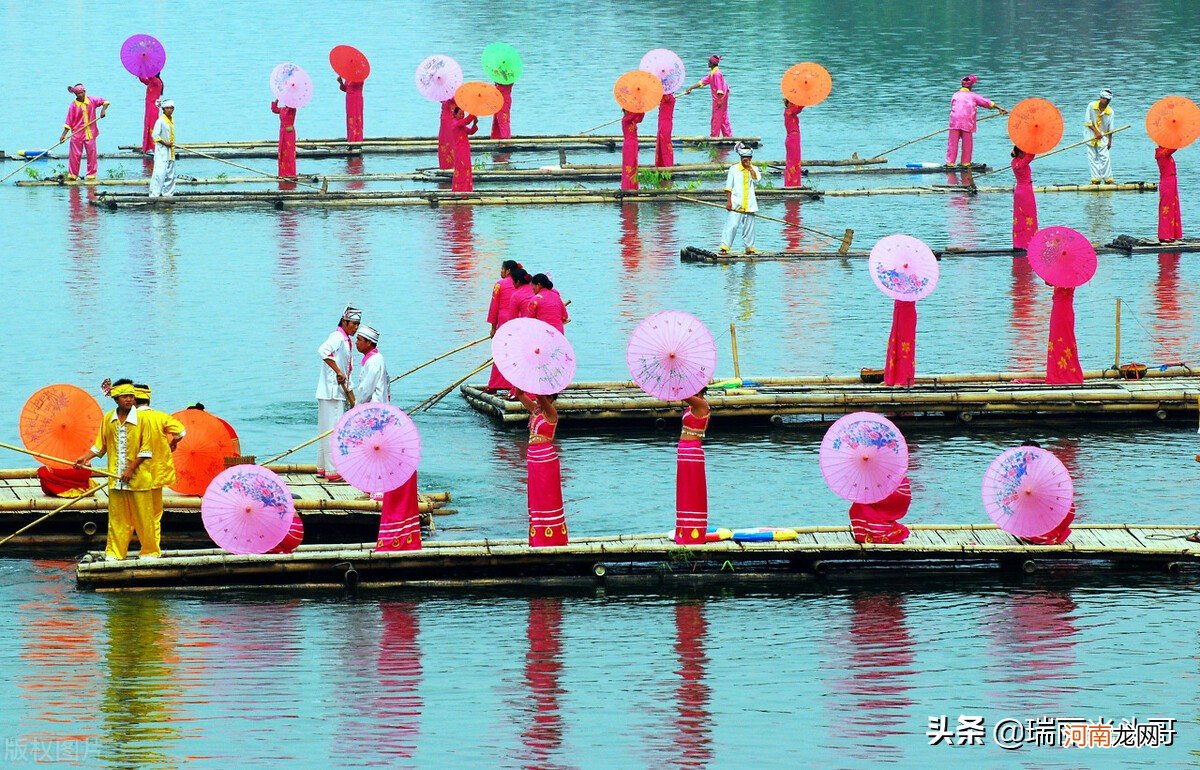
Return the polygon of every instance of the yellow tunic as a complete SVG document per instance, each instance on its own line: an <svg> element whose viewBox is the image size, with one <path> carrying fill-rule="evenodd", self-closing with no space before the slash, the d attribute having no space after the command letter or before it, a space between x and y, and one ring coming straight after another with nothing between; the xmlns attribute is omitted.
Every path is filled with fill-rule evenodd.
<svg viewBox="0 0 1200 770"><path fill-rule="evenodd" d="M107 456L107 468L110 473L121 475L128 465L138 457L149 458L153 456L151 446L136 409L132 409L123 425L118 420L115 409L105 414L100 430L92 451L98 457ZM127 486L113 478L109 480L109 490L147 491L151 489L153 481L149 463L144 460L137 468Z"/></svg>
<svg viewBox="0 0 1200 770"><path fill-rule="evenodd" d="M172 486L176 481L176 474L170 442L175 436L183 436L185 432L184 425L170 414L146 406L137 408L139 422L149 444L152 458L142 464L150 466L152 481L151 488L158 489Z"/></svg>

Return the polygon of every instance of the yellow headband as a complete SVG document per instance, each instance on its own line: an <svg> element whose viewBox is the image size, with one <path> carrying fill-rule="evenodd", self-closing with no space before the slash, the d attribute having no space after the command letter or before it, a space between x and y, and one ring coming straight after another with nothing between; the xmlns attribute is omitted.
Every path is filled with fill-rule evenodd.
<svg viewBox="0 0 1200 770"><path fill-rule="evenodd" d="M135 398L148 401L151 399L151 392L150 388L137 388L135 387L133 391Z"/></svg>
<svg viewBox="0 0 1200 770"><path fill-rule="evenodd" d="M134 395L136 398L136 392L132 385L124 384L112 388L110 391L110 397L115 398L127 395Z"/></svg>

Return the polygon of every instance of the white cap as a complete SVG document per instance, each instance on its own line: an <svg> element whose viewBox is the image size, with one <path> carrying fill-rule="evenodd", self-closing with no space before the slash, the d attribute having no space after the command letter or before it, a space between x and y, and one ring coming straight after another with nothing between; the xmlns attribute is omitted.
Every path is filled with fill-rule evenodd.
<svg viewBox="0 0 1200 770"><path fill-rule="evenodd" d="M1112 91L1107 88L1101 90L1099 94L1100 98L1107 99L1111 101L1113 96Z"/></svg>
<svg viewBox="0 0 1200 770"><path fill-rule="evenodd" d="M352 305L347 305L342 315L342 319L347 321L360 322L362 315L362 311Z"/></svg>
<svg viewBox="0 0 1200 770"><path fill-rule="evenodd" d="M373 343L378 344L379 338L379 331L368 325L361 325L358 330L356 336L359 337L364 338Z"/></svg>
<svg viewBox="0 0 1200 770"><path fill-rule="evenodd" d="M165 100L158 100L158 105L161 109L172 108L176 105L172 99L167 99Z"/></svg>
<svg viewBox="0 0 1200 770"><path fill-rule="evenodd" d="M745 158L752 157L754 151L750 147L739 141L734 148L739 157Z"/></svg>

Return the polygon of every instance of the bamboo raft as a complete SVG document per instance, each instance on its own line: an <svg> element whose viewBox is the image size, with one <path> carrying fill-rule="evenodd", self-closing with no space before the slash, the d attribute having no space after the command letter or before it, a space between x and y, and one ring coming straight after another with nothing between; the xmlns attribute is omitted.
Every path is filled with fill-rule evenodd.
<svg viewBox="0 0 1200 770"><path fill-rule="evenodd" d="M524 540L509 539L427 542L421 551L373 553L372 543L337 546L304 546L288 555L231 555L218 550L166 551L160 559L105 562L101 553L86 555L76 568L77 587L86 590L222 589L251 586L314 589L417 587L517 586L692 583L706 581L801 580L828 574L853 574L882 569L885 576L941 568L1000 568L1021 574L1066 564L1077 570L1116 566L1173 571L1200 563L1200 545L1183 539L1198 529L1192 526L1104 524L1075 526L1068 542L1057 546L1030 546L991 525L915 525L904 545L855 544L848 527L798 527L795 541L741 543L729 541L686 547L677 546L669 536L654 534L578 538L566 547L530 548Z"/></svg>
<svg viewBox="0 0 1200 770"><path fill-rule="evenodd" d="M680 250L680 262L707 264L727 264L741 262L776 261L799 261L841 259L856 259L869 257L869 251L850 251L843 255L835 251L813 251L807 250L785 251L762 251L750 254L732 252L723 254L718 251L697 246L686 246ZM1171 244L1164 244L1157 241L1122 236L1107 244L1093 244L1097 252L1129 255L1138 254L1180 253L1200 251L1200 241L1187 241ZM948 257L977 257L1000 256L1012 258L1026 255L1025 249L957 247L951 246L933 251L938 261Z"/></svg>
<svg viewBox="0 0 1200 770"><path fill-rule="evenodd" d="M1014 186L936 185L922 186L847 189L822 190L824 197L847 197L893 195L938 195L960 193L969 194L1012 193ZM1116 184L1067 184L1038 186L1034 188L1035 193L1054 193L1075 192L1098 193L1127 192L1153 192L1158 190L1158 183L1138 181Z"/></svg>
<svg viewBox="0 0 1200 770"><path fill-rule="evenodd" d="M378 531L381 502L368 499L350 485L329 483L315 476L316 468L312 465L268 466L281 474L296 498L294 504L305 525L305 542L318 544L373 539ZM43 552L50 551L74 556L90 548L103 547L106 534L107 490L82 500L6 544L5 549ZM8 535L62 505L68 498L43 496L35 469L2 469L0 473L0 533ZM211 544L200 517L200 497L179 496L166 489L162 525L163 547L179 547ZM422 525L433 527L433 516L456 513L448 505L451 496L446 491L419 494Z"/></svg>
<svg viewBox="0 0 1200 770"><path fill-rule="evenodd" d="M92 180L80 179L69 181L64 176L53 176L45 178L20 180L14 183L19 187L148 187L149 178L99 179ZM400 173L346 174L301 175L295 178L297 182L316 185L326 182L337 183L395 181L423 181L427 177L417 172ZM179 175L176 180L176 186L205 186L262 184L275 185L281 181L274 176L216 177L201 178Z"/></svg>
<svg viewBox="0 0 1200 770"><path fill-rule="evenodd" d="M168 209L184 207L221 207L233 205L264 205L279 209L304 206L334 207L379 206L533 205L675 201L680 192L670 189L647 189L628 191L608 188L568 190L538 189L476 191L463 193L441 190L332 191L285 190L233 190L182 194L169 197L150 198L140 194L101 192L88 202L93 206L114 211L120 209ZM762 190L757 195L764 199L816 199L821 197L819 192L803 187ZM688 195L716 202L724 201L726 193L718 189L688 191Z"/></svg>
<svg viewBox="0 0 1200 770"><path fill-rule="evenodd" d="M976 419L1031 419L1070 418L1081 420L1128 418L1165 420L1182 417L1196 420L1200 394L1200 374L1183 365L1148 371L1145 380L1125 380L1113 369L1087 371L1082 386L1043 384L1044 372L967 373L917 377L914 386L906 388L864 383L859 376L746 378L738 388L710 388L707 395L716 421L743 420L780 424L784 421L821 426L843 415L860 410L879 412L899 421L954 421L968 423ZM630 381L574 383L561 393L555 405L562 420L568 424L577 421L652 421L659 425L679 421L680 403L655 400ZM514 425L527 423L528 414L518 402L505 400L502 395L485 393L483 385L464 384L459 389L469 406L501 423Z"/></svg>

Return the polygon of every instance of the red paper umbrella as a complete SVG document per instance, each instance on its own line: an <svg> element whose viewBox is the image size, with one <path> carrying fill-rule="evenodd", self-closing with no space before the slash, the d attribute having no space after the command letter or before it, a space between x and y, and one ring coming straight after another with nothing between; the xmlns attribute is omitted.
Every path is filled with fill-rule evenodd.
<svg viewBox="0 0 1200 770"><path fill-rule="evenodd" d="M1047 283L1055 287L1070 288L1081 286L1093 277L1097 268L1097 255L1095 249L1085 236L1069 227L1053 226L1039 230L1031 237L1027 247L1027 258L1034 272Z"/></svg>
<svg viewBox="0 0 1200 770"><path fill-rule="evenodd" d="M358 82L365 81L370 73L370 63L366 56L359 50L349 45L339 45L330 50L329 57L330 64L334 71L345 80L351 82Z"/></svg>
<svg viewBox="0 0 1200 770"><path fill-rule="evenodd" d="M92 446L98 436L103 413L95 398L80 388L67 384L45 386L33 394L24 405L19 420L19 432L25 447L32 451L70 460L80 456ZM41 459L42 463L51 468L63 469L70 468L70 464Z"/></svg>
<svg viewBox="0 0 1200 770"><path fill-rule="evenodd" d="M1007 127L1010 138L1014 144L1024 152L1035 154L1047 153L1058 144L1064 132L1064 122L1060 111L1048 100L1037 98L1028 98L1015 105L1009 115Z"/></svg>
<svg viewBox="0 0 1200 770"><path fill-rule="evenodd" d="M1158 145L1165 148L1178 149L1188 146L1200 136L1200 108L1191 100L1181 96L1168 96L1157 101L1148 112L1145 121L1148 135Z"/></svg>
<svg viewBox="0 0 1200 770"><path fill-rule="evenodd" d="M614 86L614 96L617 102L623 109L633 113L646 113L658 106L662 99L663 93L663 84L657 75L641 70L633 70L622 75L616 82Z"/></svg>
<svg viewBox="0 0 1200 770"><path fill-rule="evenodd" d="M503 96L497 88L492 84L479 81L469 81L458 87L454 94L454 101L463 111L469 114L479 116L490 116L498 112L503 106Z"/></svg>

